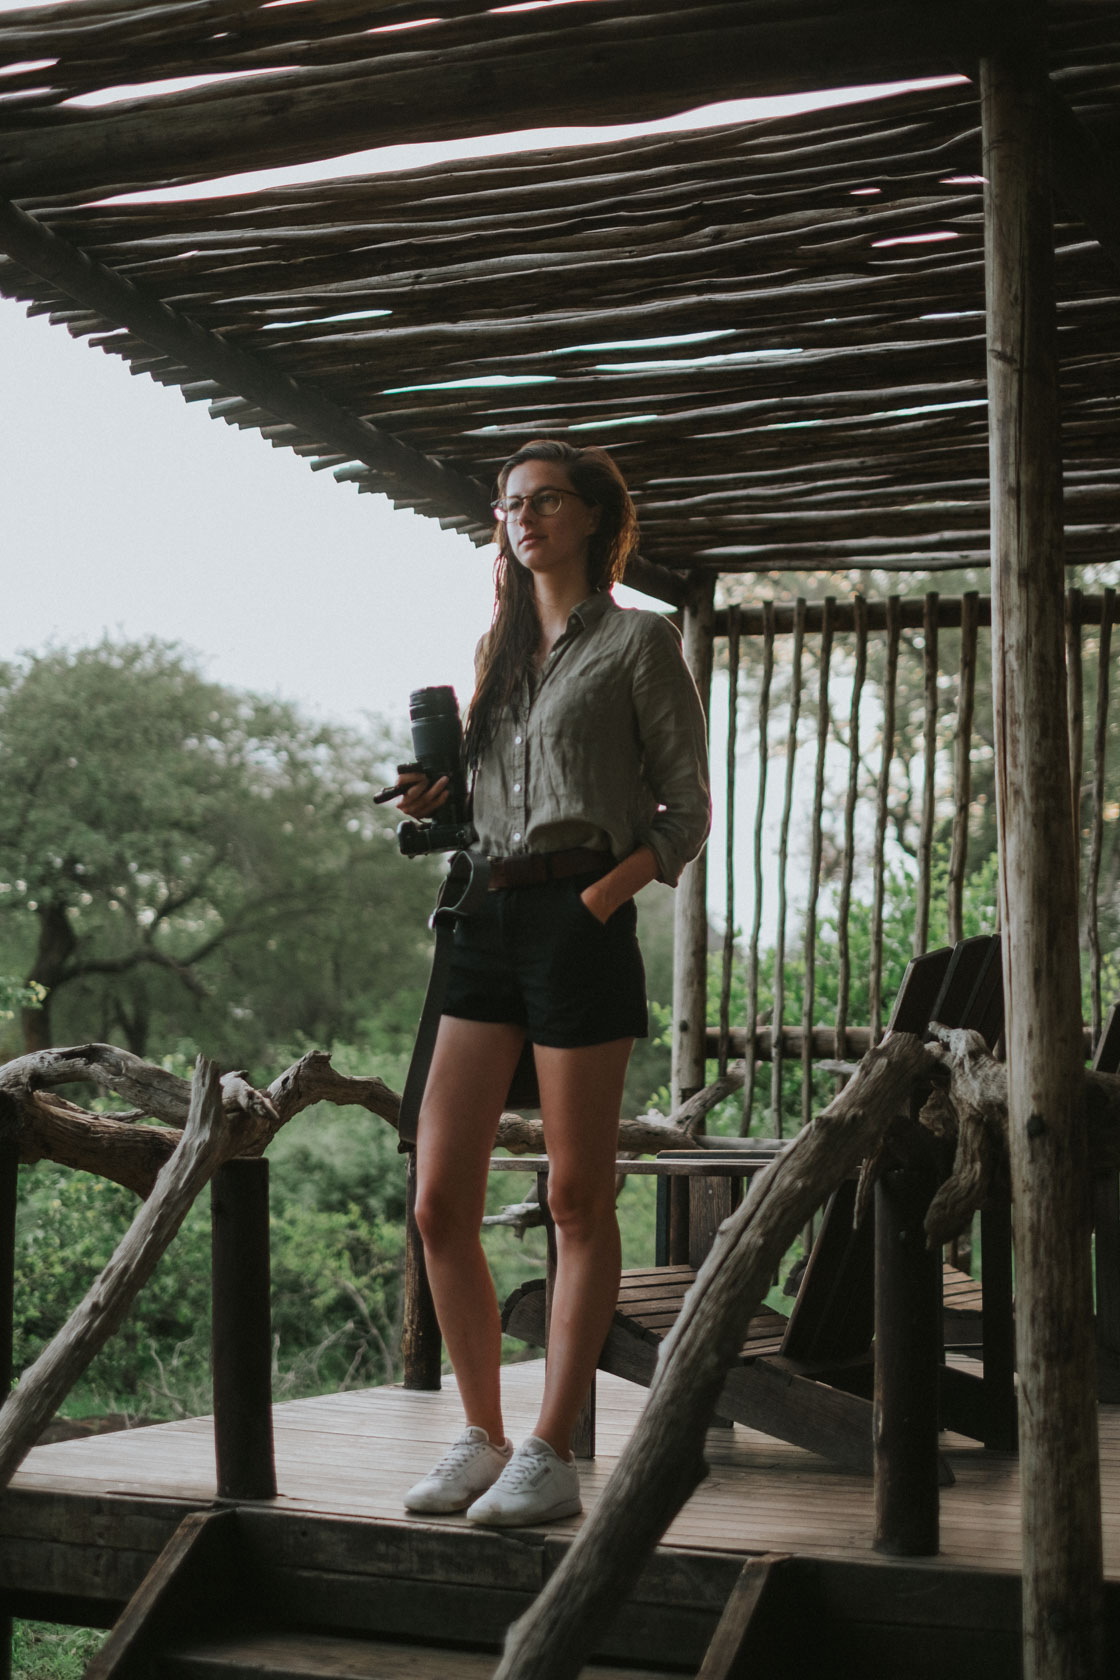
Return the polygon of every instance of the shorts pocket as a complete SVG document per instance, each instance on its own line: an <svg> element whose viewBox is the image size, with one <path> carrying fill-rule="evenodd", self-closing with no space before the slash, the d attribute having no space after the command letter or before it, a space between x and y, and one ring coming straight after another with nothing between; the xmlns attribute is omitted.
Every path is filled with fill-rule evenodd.
<svg viewBox="0 0 1120 1680"><path fill-rule="evenodd" d="M605 931L614 917L609 918L607 923L602 922L590 909L583 900L581 894L584 889L580 888L574 895L575 912L576 916L583 919L593 927Z"/></svg>

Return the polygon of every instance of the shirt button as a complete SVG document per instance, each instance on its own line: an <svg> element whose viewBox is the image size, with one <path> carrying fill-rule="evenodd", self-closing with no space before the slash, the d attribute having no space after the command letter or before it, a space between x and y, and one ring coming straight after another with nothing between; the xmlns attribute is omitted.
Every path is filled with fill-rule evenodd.
<svg viewBox="0 0 1120 1680"><path fill-rule="evenodd" d="M513 792L518 794L521 790L521 784L516 782L513 786Z"/></svg>
<svg viewBox="0 0 1120 1680"><path fill-rule="evenodd" d="M519 734L515 736L515 744L522 744L523 737Z"/></svg>
<svg viewBox="0 0 1120 1680"><path fill-rule="evenodd" d="M520 832L515 832L512 837L514 842L520 842L522 837Z"/></svg>

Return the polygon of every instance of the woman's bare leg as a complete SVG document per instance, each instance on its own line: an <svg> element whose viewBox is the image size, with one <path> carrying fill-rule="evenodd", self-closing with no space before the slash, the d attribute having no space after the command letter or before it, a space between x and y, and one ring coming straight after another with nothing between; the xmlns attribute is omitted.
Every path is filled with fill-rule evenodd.
<svg viewBox="0 0 1120 1680"><path fill-rule="evenodd" d="M621 1266L619 1234L615 1209L615 1165L623 1083L634 1040L626 1039L579 1049L534 1048L549 1161L549 1202L556 1229L557 1271L551 1311L545 1391L535 1433L563 1457L568 1453L572 1428L585 1397L616 1306Z"/></svg>
<svg viewBox="0 0 1120 1680"><path fill-rule="evenodd" d="M481 1426L496 1444L505 1440L500 1397L500 1319L496 1295L480 1239L489 1161L499 1119L525 1036L519 1027L442 1017L418 1125L416 1218L424 1243L428 1279L445 1344L456 1375L467 1424Z"/></svg>

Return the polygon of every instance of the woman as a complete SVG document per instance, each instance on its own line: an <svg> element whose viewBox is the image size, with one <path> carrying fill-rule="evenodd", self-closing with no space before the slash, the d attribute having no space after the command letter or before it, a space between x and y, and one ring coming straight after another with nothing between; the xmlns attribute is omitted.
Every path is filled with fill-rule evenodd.
<svg viewBox="0 0 1120 1680"><path fill-rule="evenodd" d="M618 469L604 451L545 441L527 444L498 476L496 602L493 626L479 647L466 739L480 847L492 857L491 889L483 910L457 929L454 962L418 1126L416 1211L435 1306L465 1410L467 1428L443 1460L404 1497L409 1511L430 1513L466 1509L470 1520L507 1527L569 1516L581 1510L578 1476L568 1443L614 1311L620 1274L614 1167L624 1076L634 1040L647 1032L644 974L635 934L634 894L656 878L673 884L704 842L709 822L705 718L675 630L660 614L619 609L610 593L637 541L634 507ZM532 1042L549 1168L549 1204L556 1231L557 1261L544 1396L534 1432L515 1452L506 1438L501 1409L499 1309L480 1241L489 1158L507 1091L526 1038ZM446 796L445 783L417 777L399 807L411 817L431 817Z"/></svg>

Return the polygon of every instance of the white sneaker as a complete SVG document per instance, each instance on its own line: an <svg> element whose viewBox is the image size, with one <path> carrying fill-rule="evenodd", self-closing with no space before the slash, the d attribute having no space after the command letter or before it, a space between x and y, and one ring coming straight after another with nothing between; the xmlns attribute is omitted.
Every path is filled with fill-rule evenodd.
<svg viewBox="0 0 1120 1680"><path fill-rule="evenodd" d="M406 1509L415 1513L439 1514L461 1511L494 1483L510 1461L513 1449L508 1439L500 1445L493 1443L485 1430L478 1426L469 1426L428 1474L405 1494L403 1503Z"/></svg>
<svg viewBox="0 0 1120 1680"><path fill-rule="evenodd" d="M467 1509L467 1520L497 1526L523 1526L577 1515L582 1509L578 1471L573 1458L562 1459L546 1441L530 1435L516 1450L495 1483Z"/></svg>

